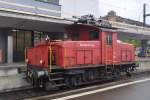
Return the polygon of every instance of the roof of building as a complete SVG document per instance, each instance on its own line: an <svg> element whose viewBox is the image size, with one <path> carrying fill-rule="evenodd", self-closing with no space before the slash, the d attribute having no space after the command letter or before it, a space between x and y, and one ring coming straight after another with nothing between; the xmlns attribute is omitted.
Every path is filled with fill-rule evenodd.
<svg viewBox="0 0 150 100"><path fill-rule="evenodd" d="M101 18L104 18L102 19L109 20L109 18L113 18L116 19L112 21L127 23L128 24L140 26L143 26L143 22L138 21L126 18L122 17L117 15L115 11L112 11L108 12L109 13L105 16ZM150 25L146 24L146 27L150 27Z"/></svg>

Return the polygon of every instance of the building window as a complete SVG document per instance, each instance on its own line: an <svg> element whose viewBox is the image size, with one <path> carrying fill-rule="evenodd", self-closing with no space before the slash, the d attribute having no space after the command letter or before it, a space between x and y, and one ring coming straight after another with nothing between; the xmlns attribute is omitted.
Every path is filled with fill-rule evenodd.
<svg viewBox="0 0 150 100"><path fill-rule="evenodd" d="M34 45L41 41L43 36L42 37L43 32L34 31Z"/></svg>
<svg viewBox="0 0 150 100"><path fill-rule="evenodd" d="M34 0L36 1L45 2L49 2L51 0Z"/></svg>
<svg viewBox="0 0 150 100"><path fill-rule="evenodd" d="M99 31L95 30L92 30L89 32L90 40L98 40L99 38Z"/></svg>
<svg viewBox="0 0 150 100"><path fill-rule="evenodd" d="M13 34L13 54L14 54L13 58L14 62L20 62L24 61L24 57L25 55L24 56L25 52L24 54L25 50L26 47L31 47L32 45L32 32L30 31L16 30L12 30Z"/></svg>
<svg viewBox="0 0 150 100"><path fill-rule="evenodd" d="M110 33L106 33L106 41L107 45L112 45L112 34Z"/></svg>
<svg viewBox="0 0 150 100"><path fill-rule="evenodd" d="M59 0L36 0L34 1L38 1L42 2L55 4L59 4Z"/></svg>

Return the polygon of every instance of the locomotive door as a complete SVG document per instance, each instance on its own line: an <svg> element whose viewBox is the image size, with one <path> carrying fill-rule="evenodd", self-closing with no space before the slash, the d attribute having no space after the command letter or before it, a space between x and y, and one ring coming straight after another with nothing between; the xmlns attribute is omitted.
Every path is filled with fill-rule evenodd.
<svg viewBox="0 0 150 100"><path fill-rule="evenodd" d="M126 57L127 55L127 61L130 61L131 59L131 55L130 51L127 51Z"/></svg>
<svg viewBox="0 0 150 100"><path fill-rule="evenodd" d="M106 33L106 38L105 51L105 63L108 64L112 63L113 61L113 44L112 37L112 33Z"/></svg>
<svg viewBox="0 0 150 100"><path fill-rule="evenodd" d="M121 61L130 61L131 59L131 52L127 50L123 50L125 51L121 51Z"/></svg>
<svg viewBox="0 0 150 100"><path fill-rule="evenodd" d="M78 65L83 64L92 64L92 51L88 50L78 50L77 53L77 64L80 64Z"/></svg>
<svg viewBox="0 0 150 100"><path fill-rule="evenodd" d="M113 50L112 46L106 45L105 48L105 63L108 64L109 64L113 62Z"/></svg>
<svg viewBox="0 0 150 100"><path fill-rule="evenodd" d="M117 61L117 56L116 58L117 51L116 53L116 48L117 44L116 46L117 42L117 34L113 32L114 33L107 31L109 32L102 32L102 38L103 36L102 41L102 62L106 64L110 64L118 62Z"/></svg>
<svg viewBox="0 0 150 100"><path fill-rule="evenodd" d="M77 64L84 64L84 51L82 50L78 50L77 53Z"/></svg>
<svg viewBox="0 0 150 100"><path fill-rule="evenodd" d="M92 64L92 52L89 50L85 50L85 64Z"/></svg>
<svg viewBox="0 0 150 100"><path fill-rule="evenodd" d="M127 59L127 55L125 50L121 50L121 61L126 61Z"/></svg>

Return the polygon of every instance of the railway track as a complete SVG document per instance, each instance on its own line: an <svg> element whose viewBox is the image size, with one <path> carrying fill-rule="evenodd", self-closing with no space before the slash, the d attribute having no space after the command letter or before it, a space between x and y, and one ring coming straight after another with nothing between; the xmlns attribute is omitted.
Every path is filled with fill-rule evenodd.
<svg viewBox="0 0 150 100"><path fill-rule="evenodd" d="M118 83L126 82L127 81L131 81L138 78L146 77L150 75L150 71L144 71L146 72L133 73L132 77L128 78L124 76L123 77L123 78L119 80L114 80L116 81L112 80L99 82L94 82L96 83L86 85L80 86L76 88L70 89L64 88L58 89L51 91L47 92L49 91L45 91L41 89L37 89L33 88L29 89L20 90L9 92L1 93L0 96L0 100L20 100L29 98L40 97L38 96L54 95L64 93L68 91L73 91L75 90L84 88L92 86L101 85L106 85L110 84L108 85L113 84L111 85Z"/></svg>

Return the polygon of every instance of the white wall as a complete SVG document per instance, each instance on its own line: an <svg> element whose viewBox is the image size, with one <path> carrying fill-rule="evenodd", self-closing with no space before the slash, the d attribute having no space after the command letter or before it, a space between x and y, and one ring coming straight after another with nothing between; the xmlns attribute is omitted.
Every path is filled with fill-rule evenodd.
<svg viewBox="0 0 150 100"><path fill-rule="evenodd" d="M74 15L76 15L81 16L79 15L93 14L98 17L99 15L99 10L98 3L99 5L99 0L60 0L60 5L62 5L62 16L65 17L70 17Z"/></svg>

